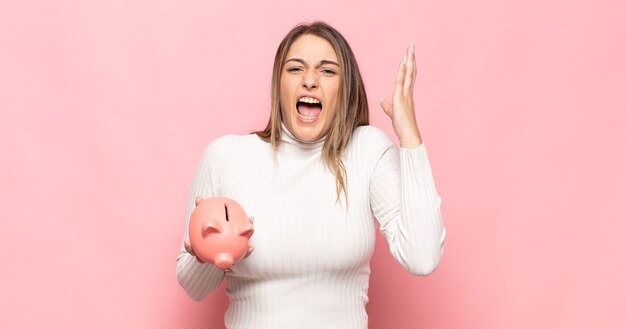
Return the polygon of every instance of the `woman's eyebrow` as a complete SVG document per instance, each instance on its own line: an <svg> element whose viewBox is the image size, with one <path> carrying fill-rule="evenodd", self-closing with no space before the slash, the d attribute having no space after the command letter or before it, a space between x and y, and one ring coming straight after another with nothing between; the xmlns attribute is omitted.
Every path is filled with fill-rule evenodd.
<svg viewBox="0 0 626 329"><path fill-rule="evenodd" d="M326 64L335 65L339 67L339 64L331 60L321 60L318 65L318 67L323 65ZM292 61L298 62L305 66L308 66L306 62L303 60L299 58L291 58L287 60L286 59L285 63Z"/></svg>
<svg viewBox="0 0 626 329"><path fill-rule="evenodd" d="M320 62L320 66L326 64L328 64L335 65L339 67L339 64L333 61L329 60L323 60Z"/></svg>

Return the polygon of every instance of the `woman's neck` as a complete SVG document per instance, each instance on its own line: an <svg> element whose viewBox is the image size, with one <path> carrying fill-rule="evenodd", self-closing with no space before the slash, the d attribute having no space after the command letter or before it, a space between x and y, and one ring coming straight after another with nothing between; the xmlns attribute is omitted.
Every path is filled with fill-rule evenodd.
<svg viewBox="0 0 626 329"><path fill-rule="evenodd" d="M283 142L291 147L296 147L302 149L314 150L321 151L325 141L327 135L325 135L320 139L316 141L311 141L311 142L299 140L296 136L289 131L281 120L281 130L282 128L281 141Z"/></svg>

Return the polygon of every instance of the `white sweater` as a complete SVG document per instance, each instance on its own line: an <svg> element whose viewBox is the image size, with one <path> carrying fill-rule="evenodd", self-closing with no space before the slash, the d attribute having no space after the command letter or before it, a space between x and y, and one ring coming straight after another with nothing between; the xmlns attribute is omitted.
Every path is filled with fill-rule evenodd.
<svg viewBox="0 0 626 329"><path fill-rule="evenodd" d="M226 274L212 265L198 263L182 246L177 261L177 280L194 300L201 300L217 288L225 276L228 282L227 293L231 302L224 319L228 329L367 328L368 319L365 308L368 299L369 265L375 242L375 220L379 221L381 231L387 240L393 257L413 275L428 275L437 267L444 248L445 230L440 212L441 199L436 190L424 143L415 149L398 148L382 130L372 126L357 127L345 152L344 164L346 171L349 208L345 211L343 193L340 204L336 202L335 177L324 165L321 153L324 140L308 143L298 141L283 125L282 141L275 164L272 146L254 135L228 135L215 139L205 150L195 176L189 199L187 222L184 239L188 241L188 222L197 196L203 197L224 196L238 201L249 215L253 215L255 231L249 243L256 248L251 256L238 263Z"/></svg>

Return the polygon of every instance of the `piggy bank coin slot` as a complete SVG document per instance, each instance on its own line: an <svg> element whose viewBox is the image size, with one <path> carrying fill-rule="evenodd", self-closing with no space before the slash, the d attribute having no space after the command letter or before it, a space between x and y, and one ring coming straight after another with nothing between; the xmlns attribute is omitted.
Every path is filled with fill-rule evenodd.
<svg viewBox="0 0 626 329"><path fill-rule="evenodd" d="M224 202L225 214L226 221L229 221L228 210L227 204L225 203Z"/></svg>

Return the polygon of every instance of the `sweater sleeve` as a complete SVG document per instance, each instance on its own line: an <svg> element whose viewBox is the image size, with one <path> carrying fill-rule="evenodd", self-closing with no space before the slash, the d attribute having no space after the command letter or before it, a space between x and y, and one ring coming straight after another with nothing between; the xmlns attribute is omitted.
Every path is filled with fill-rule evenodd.
<svg viewBox="0 0 626 329"><path fill-rule="evenodd" d="M373 213L379 222L381 232L388 242L392 255L407 271L414 275L428 275L436 269L443 253L446 232L441 215L441 199L436 190L426 148L423 143L415 149L397 148L388 136L384 135L380 140L385 145L373 171L370 182L370 200Z"/></svg>
<svg viewBox="0 0 626 329"><path fill-rule="evenodd" d="M224 158L223 151L227 150L222 146L224 138L218 138L209 145L204 151L199 165L196 171L189 197L184 237L177 260L176 274L179 283L190 297L197 301L202 300L219 286L225 275L223 271L211 264L199 263L194 256L188 253L184 247L184 241L189 241L189 221L191 214L195 208L195 200L197 196L205 198L216 196L216 190L217 182L212 173L215 171L220 159Z"/></svg>

